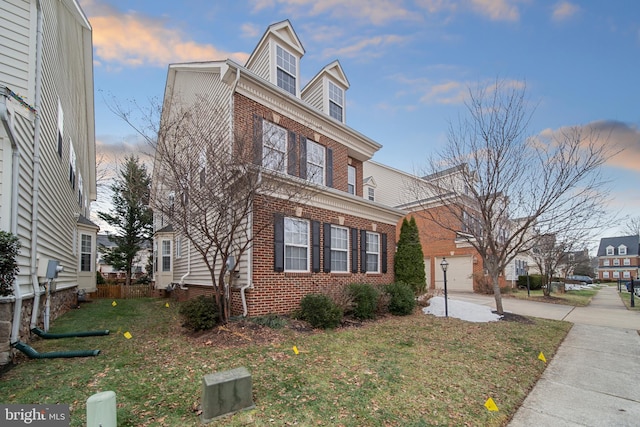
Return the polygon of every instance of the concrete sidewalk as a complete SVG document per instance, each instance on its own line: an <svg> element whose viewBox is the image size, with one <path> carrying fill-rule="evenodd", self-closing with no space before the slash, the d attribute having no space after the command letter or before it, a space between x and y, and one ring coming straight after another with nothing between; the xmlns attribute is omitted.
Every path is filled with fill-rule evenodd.
<svg viewBox="0 0 640 427"><path fill-rule="evenodd" d="M621 300L615 287L602 287L588 307L572 307L503 298L504 310L518 314L573 322L574 325L538 382L529 394L509 424L510 427L551 426L557 427L592 426L640 426L640 313L627 310ZM450 298L469 301L495 307L494 297L466 294L453 294Z"/></svg>

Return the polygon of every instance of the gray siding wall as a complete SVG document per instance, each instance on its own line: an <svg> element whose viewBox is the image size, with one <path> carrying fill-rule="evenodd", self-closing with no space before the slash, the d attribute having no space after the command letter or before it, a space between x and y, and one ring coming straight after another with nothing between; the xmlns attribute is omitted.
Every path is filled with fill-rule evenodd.
<svg viewBox="0 0 640 427"><path fill-rule="evenodd" d="M211 113L211 118L213 122L213 131L212 138L223 138L231 142L232 138L231 122L232 118L232 99L231 88L222 81L219 73L209 72L178 71L174 83L174 102L189 104L197 103L215 106ZM173 252L173 281L178 282L182 276L190 270L184 283L199 284L211 284L210 274L199 253L192 248L190 254L192 267L188 268L189 256L189 243L187 239L182 237L181 258L175 257L177 248L175 243L179 239L174 239Z"/></svg>
<svg viewBox="0 0 640 427"><path fill-rule="evenodd" d="M325 78L320 78L310 87L306 89L302 98L306 102L315 108L327 114L329 112L324 110L323 85Z"/></svg>
<svg viewBox="0 0 640 427"><path fill-rule="evenodd" d="M267 81L270 81L275 84L275 77L272 81L270 74L270 56L269 54L271 42L266 43L260 52L258 52L257 58L250 70L257 75Z"/></svg>
<svg viewBox="0 0 640 427"><path fill-rule="evenodd" d="M35 20L32 16L32 2L28 0L2 0L0 4L0 49L0 83L8 87L28 102L33 103L33 88L31 84L33 77L32 63L33 47L35 43Z"/></svg>

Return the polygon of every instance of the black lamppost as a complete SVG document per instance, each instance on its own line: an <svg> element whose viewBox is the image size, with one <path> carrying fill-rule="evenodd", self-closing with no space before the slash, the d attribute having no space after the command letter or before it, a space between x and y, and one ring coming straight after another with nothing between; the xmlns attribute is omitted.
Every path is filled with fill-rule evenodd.
<svg viewBox="0 0 640 427"><path fill-rule="evenodd" d="M529 273L529 269L528 262L525 262L524 269L526 274L527 282L527 292L528 298L530 295L530 290Z"/></svg>
<svg viewBox="0 0 640 427"><path fill-rule="evenodd" d="M445 257L444 256L440 264L440 265L444 274L444 287L445 309L445 317L449 318L448 317L448 303L447 298L448 300L447 289L447 271L449 263L447 262Z"/></svg>

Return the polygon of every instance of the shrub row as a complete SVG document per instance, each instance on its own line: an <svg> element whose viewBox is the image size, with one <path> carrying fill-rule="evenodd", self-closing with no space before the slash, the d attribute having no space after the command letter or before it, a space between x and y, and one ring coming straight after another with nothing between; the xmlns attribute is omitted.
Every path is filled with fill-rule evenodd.
<svg viewBox="0 0 640 427"><path fill-rule="evenodd" d="M386 285L381 291L370 284L352 284L347 287L346 291L351 299L352 305L346 312L359 319L373 319L380 310L380 304L382 297L386 295L388 299L387 310L392 314L401 316L411 314L416 306L415 294L411 286L402 282ZM343 319L344 312L333 299L323 294L309 294L302 298L297 317L308 322L315 328L331 329L337 327Z"/></svg>
<svg viewBox="0 0 640 427"><path fill-rule="evenodd" d="M339 326L345 313L361 320L374 319L378 313L385 312L400 316L411 314L416 306L415 294L411 286L402 281L379 288L369 284L351 284L345 288L345 295L332 298L324 294L308 294L302 298L299 309L294 315L298 318L306 321L315 328L331 329ZM214 297L201 296L181 303L179 312L183 319L183 326L194 331L206 330L214 327L218 319L217 305ZM274 315L253 319L254 323L262 324L271 327L283 327L282 319ZM341 304L337 304L336 300L340 300Z"/></svg>

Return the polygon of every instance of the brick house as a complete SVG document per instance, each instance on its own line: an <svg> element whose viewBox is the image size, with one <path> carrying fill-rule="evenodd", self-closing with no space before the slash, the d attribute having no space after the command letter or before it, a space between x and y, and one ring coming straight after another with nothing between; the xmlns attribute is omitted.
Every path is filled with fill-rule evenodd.
<svg viewBox="0 0 640 427"><path fill-rule="evenodd" d="M447 289L455 291L482 291L486 290L483 261L477 251L468 241L464 234L464 224L452 224L451 228L460 230L456 232L445 228L435 222L432 218L440 218L439 222L456 221L449 215L448 211L435 196L416 201L416 192L411 189L417 184L424 189L425 181L456 174L460 168L453 168L439 172L434 176L419 177L373 161L366 161L364 165L364 194L377 201L403 210L407 218L413 216L418 227L424 257L427 289L442 289L444 285L444 274L440 266L443 258L449 263L447 274ZM527 256L522 256L513 261L500 278L500 287L514 284L518 275L525 275L524 267ZM399 237L401 219L398 224L397 231Z"/></svg>
<svg viewBox="0 0 640 427"><path fill-rule="evenodd" d="M640 274L640 235L634 235L632 236L606 237L601 239L597 254L598 263L597 274L597 279L604 281L616 281L620 279L626 281L632 278L637 278Z"/></svg>
<svg viewBox="0 0 640 427"><path fill-rule="evenodd" d="M163 112L171 111L173 105L205 100L216 105L217 111L211 118L218 133L229 140L238 135L252 135L254 160L266 176L292 182L314 187L313 196L302 203L271 196L257 195L253 202L250 226L256 233L249 249L236 264L234 285L231 290L232 314L262 315L270 313L288 313L297 307L301 298L308 293L332 292L349 283L387 284L393 282L394 241L397 223L403 212L362 198L362 165L382 146L346 125L346 93L349 83L338 61L331 62L318 73L300 90L301 59L305 52L290 22L286 20L272 25L268 28L244 66L229 60L169 65ZM189 241L165 220L157 217L155 221L154 256L156 260L154 275L156 288L161 289L171 286L185 298L212 293L211 278L199 255L194 254ZM162 188L163 180L159 165L155 163L152 187ZM273 162L278 155L281 163Z"/></svg>

